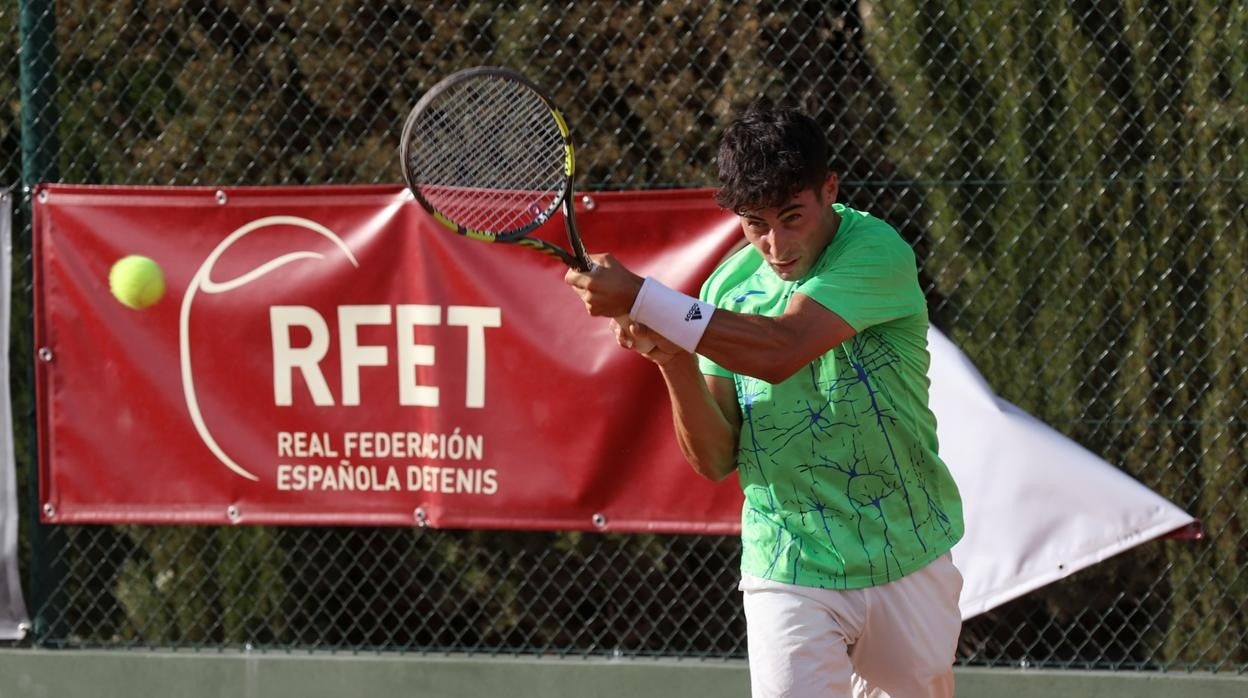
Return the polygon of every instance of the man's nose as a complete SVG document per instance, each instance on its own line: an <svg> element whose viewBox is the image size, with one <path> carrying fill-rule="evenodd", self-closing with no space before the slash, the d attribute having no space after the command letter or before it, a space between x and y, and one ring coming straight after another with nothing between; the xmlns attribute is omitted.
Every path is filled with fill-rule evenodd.
<svg viewBox="0 0 1248 698"><path fill-rule="evenodd" d="M781 260L787 259L786 254L790 245L789 241L782 236L773 228L768 235L768 246L770 254L774 259Z"/></svg>

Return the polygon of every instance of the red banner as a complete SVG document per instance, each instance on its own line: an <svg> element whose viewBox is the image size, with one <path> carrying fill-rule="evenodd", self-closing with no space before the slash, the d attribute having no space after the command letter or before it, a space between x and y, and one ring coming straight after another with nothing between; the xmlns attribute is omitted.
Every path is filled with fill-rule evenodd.
<svg viewBox="0 0 1248 698"><path fill-rule="evenodd" d="M590 318L562 280L564 268L549 258L510 246L481 244L446 233L399 187L164 188L50 185L34 196L35 296L41 503L45 522L109 522L391 525L728 533L739 528L740 493L733 483L713 485L692 474L675 445L663 382L647 361L616 346L604 320ZM611 251L632 269L690 293L740 238L735 219L720 212L706 190L593 193L581 199L576 216L591 251ZM164 270L169 291L149 309L132 310L109 294L110 265L130 253L153 257ZM553 241L563 234L561 220L544 227Z"/></svg>

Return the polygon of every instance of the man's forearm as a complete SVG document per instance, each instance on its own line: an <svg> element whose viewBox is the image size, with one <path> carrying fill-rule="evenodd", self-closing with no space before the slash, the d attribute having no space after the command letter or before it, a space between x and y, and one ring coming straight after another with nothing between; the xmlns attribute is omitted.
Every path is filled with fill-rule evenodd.
<svg viewBox="0 0 1248 698"><path fill-rule="evenodd" d="M704 477L718 482L736 469L737 432L733 422L724 413L707 386L693 355L686 354L675 357L660 368L667 385L677 439L683 454L695 471Z"/></svg>
<svg viewBox="0 0 1248 698"><path fill-rule="evenodd" d="M731 372L778 384L804 365L803 358L794 353L795 333L774 317L721 311L716 313L697 348L698 352Z"/></svg>

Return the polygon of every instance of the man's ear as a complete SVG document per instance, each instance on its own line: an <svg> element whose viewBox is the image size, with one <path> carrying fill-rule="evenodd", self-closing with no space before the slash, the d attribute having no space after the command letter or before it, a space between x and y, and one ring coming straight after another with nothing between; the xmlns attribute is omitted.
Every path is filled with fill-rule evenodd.
<svg viewBox="0 0 1248 698"><path fill-rule="evenodd" d="M826 178L821 191L824 201L830 205L836 202L839 186L837 173L830 171Z"/></svg>

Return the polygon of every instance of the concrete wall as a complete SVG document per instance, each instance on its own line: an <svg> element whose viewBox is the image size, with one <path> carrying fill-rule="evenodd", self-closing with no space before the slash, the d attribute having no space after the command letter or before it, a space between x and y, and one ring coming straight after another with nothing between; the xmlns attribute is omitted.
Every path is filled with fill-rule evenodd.
<svg viewBox="0 0 1248 698"><path fill-rule="evenodd" d="M207 698L303 698L314 696L369 696L427 698L525 698L531 697L647 698L748 698L748 676L744 662L734 661L494 658L458 656L316 654L112 651L71 651L12 649L0 651L0 698L148 697ZM1014 670L1010 669L960 669L958 673L958 695L963 698L1075 698L1248 697L1248 675Z"/></svg>

